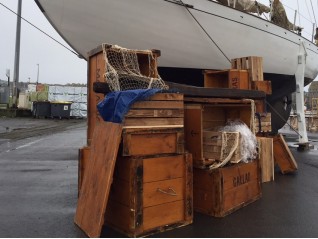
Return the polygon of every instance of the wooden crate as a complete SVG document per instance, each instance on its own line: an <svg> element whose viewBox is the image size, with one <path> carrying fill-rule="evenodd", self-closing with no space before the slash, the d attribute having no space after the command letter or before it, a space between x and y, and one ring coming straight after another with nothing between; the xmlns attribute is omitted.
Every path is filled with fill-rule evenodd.
<svg viewBox="0 0 318 239"><path fill-rule="evenodd" d="M233 59L231 60L232 68L233 69L237 69L242 70L240 69L247 70L248 70L249 77L249 81L251 82L256 81L262 81L264 80L263 75L263 59L262 57L252 56L247 56L249 57L245 57Z"/></svg>
<svg viewBox="0 0 318 239"><path fill-rule="evenodd" d="M260 173L258 160L251 161L253 162L236 164L212 170L194 168L193 173L193 198L194 210L215 217L223 217L255 201L261 197Z"/></svg>
<svg viewBox="0 0 318 239"><path fill-rule="evenodd" d="M268 113L259 113L255 115L255 128L256 132L260 132L258 133L265 132L270 132L272 131L271 122L271 113L267 112Z"/></svg>
<svg viewBox="0 0 318 239"><path fill-rule="evenodd" d="M209 99L206 103L198 104L193 104L196 102L186 102L185 107L185 124L184 128L185 132L185 138L186 148L193 156L194 167L204 168L212 163L204 157L203 152L203 133L205 129L216 131L220 127L225 126L228 120L240 120L250 127L253 133L254 126L255 125L251 124L252 110L251 101L238 100L222 99Z"/></svg>
<svg viewBox="0 0 318 239"><path fill-rule="evenodd" d="M121 151L121 155L126 156L140 156L162 154L177 154L184 153L184 127L174 128L176 127L168 128L160 128L156 127L154 128L136 128L127 128L123 129L123 134Z"/></svg>
<svg viewBox="0 0 318 239"><path fill-rule="evenodd" d="M139 101L133 104L130 109L126 115L123 123L125 128L134 128L157 127L183 127L184 122L184 108L183 95L175 93L159 93L154 95L147 100L143 101Z"/></svg>
<svg viewBox="0 0 318 239"><path fill-rule="evenodd" d="M104 99L104 94L94 92L93 86L95 82L105 82L104 74L106 73L105 64L105 57L103 53L102 47L101 45L96 48L92 50L88 53L88 77L87 84L88 88L87 111L87 119L88 123L87 132L87 145L90 145L96 123L103 121L102 117L100 116L96 106L98 103ZM152 50L153 56L154 58L149 58L149 51L136 51L137 54L140 71L143 75L145 75L156 78L158 75L157 71L151 71L150 73L150 68L157 69L157 60L160 55L160 51L156 50ZM151 60L149 64L149 59Z"/></svg>
<svg viewBox="0 0 318 239"><path fill-rule="evenodd" d="M248 71L244 70L229 69L229 70L218 71L206 70L204 72L204 87L215 88L222 88L241 89L250 89L250 87L248 79Z"/></svg>
<svg viewBox="0 0 318 239"><path fill-rule="evenodd" d="M268 95L272 94L272 88L271 81L252 81L251 84L251 89L261 91L263 91Z"/></svg>
<svg viewBox="0 0 318 239"><path fill-rule="evenodd" d="M148 235L159 232L190 224L193 220L192 177L192 161L191 154L183 154L181 155L173 155L162 157L121 157L117 160L114 175L114 177L106 212L105 220L108 225L125 234L132 237Z"/></svg>

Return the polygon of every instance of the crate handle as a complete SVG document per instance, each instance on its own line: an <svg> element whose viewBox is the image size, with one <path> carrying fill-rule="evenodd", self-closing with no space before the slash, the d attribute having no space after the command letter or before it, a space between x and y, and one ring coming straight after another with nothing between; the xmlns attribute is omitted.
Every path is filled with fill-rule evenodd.
<svg viewBox="0 0 318 239"><path fill-rule="evenodd" d="M157 188L157 191L161 193L166 194L173 196L177 196L177 194L175 190L170 187L169 187L167 191L163 190L159 188Z"/></svg>

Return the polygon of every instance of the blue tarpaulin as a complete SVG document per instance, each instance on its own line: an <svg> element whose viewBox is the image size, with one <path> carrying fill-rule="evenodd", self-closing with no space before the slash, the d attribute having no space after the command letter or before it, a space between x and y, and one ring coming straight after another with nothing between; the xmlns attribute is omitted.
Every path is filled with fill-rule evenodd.
<svg viewBox="0 0 318 239"><path fill-rule="evenodd" d="M137 101L145 100L156 93L162 90L159 89L136 89L138 90L117 91L107 94L103 101L97 104L97 108L104 121L107 121L117 123L122 123L124 117L129 110L131 105Z"/></svg>

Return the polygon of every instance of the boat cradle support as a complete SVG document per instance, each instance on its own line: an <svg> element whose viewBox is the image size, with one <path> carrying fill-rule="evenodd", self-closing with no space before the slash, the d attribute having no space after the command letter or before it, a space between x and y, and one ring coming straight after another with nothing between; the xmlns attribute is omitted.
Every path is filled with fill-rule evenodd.
<svg viewBox="0 0 318 239"><path fill-rule="evenodd" d="M298 125L299 140L299 144L308 144L308 138L307 134L305 117L304 96L304 79L306 60L307 52L306 54L306 49L303 42L301 40L300 44L299 53L297 57L298 57L298 63L295 75L296 81L296 109Z"/></svg>

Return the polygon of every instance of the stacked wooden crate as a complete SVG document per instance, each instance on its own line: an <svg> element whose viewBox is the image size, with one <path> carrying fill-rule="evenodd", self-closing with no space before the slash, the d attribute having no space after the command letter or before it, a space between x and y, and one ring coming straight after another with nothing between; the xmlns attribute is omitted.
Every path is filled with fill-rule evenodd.
<svg viewBox="0 0 318 239"><path fill-rule="evenodd" d="M192 155L185 152L184 131L184 103L182 94L172 93L158 93L146 100L137 102L132 105L121 124L105 123L96 109L96 105L104 98L104 94L93 91L96 84L103 85L105 69L105 60L101 46L91 51L89 58L88 97L88 117L87 146L80 149L79 160L79 200L75 222L88 236L95 237L100 236L102 226L105 224L129 236L143 236L190 224L193 220L192 179ZM156 68L159 51L153 50L154 57L149 57L149 51L137 51L140 72L151 77L157 77L157 71L150 72L149 64ZM119 133L112 136L107 134L107 129L116 128ZM107 151L106 159L102 160L103 154ZM90 216L92 220L90 224L89 220ZM106 142L102 146L101 142ZM96 160L100 160L99 164Z"/></svg>
<svg viewBox="0 0 318 239"><path fill-rule="evenodd" d="M265 100L225 99L203 99L199 100L194 98L190 99L186 98L185 113L186 146L193 155L194 167L194 209L212 216L222 217L260 198L261 196L261 189L260 182L269 181L273 173L268 176L267 171L273 171L273 152L272 139L258 139L260 147L258 158L248 163L234 163L239 161L240 153L237 148L233 155L228 165L210 171L209 167L217 157L220 149L209 143L205 139L206 131L211 130L210 135L214 133L216 139L221 139L220 133L213 132L227 123L227 121L236 120L243 122L248 126L252 133L262 133L271 131L271 122L270 113L266 113L266 107ZM262 58L252 56L232 59L232 68L227 70L220 71L204 70L204 83L205 87L214 88L225 88L247 90L258 90L263 91L267 94L271 94L271 82L263 80L263 73ZM266 179L262 179L263 171L266 172ZM210 154L212 149L214 154Z"/></svg>
<svg viewBox="0 0 318 239"><path fill-rule="evenodd" d="M183 95L179 94L159 93L148 100L135 103L127 115L123 123L122 144L116 164L113 183L111 189L105 217L106 224L130 236L143 236L192 223L193 218L192 205L192 159L190 154L184 152L184 133L183 120L184 116Z"/></svg>
<svg viewBox="0 0 318 239"><path fill-rule="evenodd" d="M223 144L222 136L225 132L219 132L218 128L225 126L228 120L238 120L245 123L252 131L254 127L253 118L253 101L241 99L218 99L186 98L185 113L185 129L186 147L193 156L193 163L194 167L193 178L193 194L194 210L216 217L222 217L260 198L261 196L259 161L255 160L248 163L237 163L241 160L240 147L236 149L231 158L230 163L223 167L210 170L209 167L215 161L220 159ZM237 131L230 134L239 134ZM234 143L228 140L229 145Z"/></svg>

